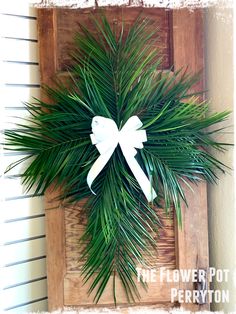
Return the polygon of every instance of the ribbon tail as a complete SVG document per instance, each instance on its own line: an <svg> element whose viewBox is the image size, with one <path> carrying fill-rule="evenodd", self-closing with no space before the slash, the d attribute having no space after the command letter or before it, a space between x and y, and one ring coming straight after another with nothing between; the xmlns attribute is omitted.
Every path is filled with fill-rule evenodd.
<svg viewBox="0 0 236 314"><path fill-rule="evenodd" d="M87 176L87 183L91 191L95 196L97 194L91 189L92 184L96 178L105 166L112 155L114 150L109 150L109 151L99 156L90 169Z"/></svg>
<svg viewBox="0 0 236 314"><path fill-rule="evenodd" d="M134 156L129 154L128 149L120 147L122 148L122 150L123 154L133 174L140 186L148 202L152 202L156 197L157 195L151 184L151 183L145 174L137 161Z"/></svg>

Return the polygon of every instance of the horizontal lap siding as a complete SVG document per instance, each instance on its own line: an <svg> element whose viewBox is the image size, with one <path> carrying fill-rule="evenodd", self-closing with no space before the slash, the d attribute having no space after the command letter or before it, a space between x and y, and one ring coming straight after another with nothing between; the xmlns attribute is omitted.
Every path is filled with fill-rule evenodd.
<svg viewBox="0 0 236 314"><path fill-rule="evenodd" d="M4 266L11 266L23 263L27 263L27 262L40 259L44 259L46 254L45 247L45 237L41 237L33 240L31 240L27 243L26 241L9 244L5 246L4 255L1 261L2 262Z"/></svg>
<svg viewBox="0 0 236 314"><path fill-rule="evenodd" d="M40 96L40 91L39 87L36 87L28 85L24 86L20 85L17 86L7 85L3 87L3 93L5 108L8 109L16 108L20 109L25 109L24 107L24 103L27 102L33 98L39 98ZM11 95L11 97L8 96Z"/></svg>
<svg viewBox="0 0 236 314"><path fill-rule="evenodd" d="M28 86L33 85L33 86L37 85L39 88L39 66L37 65L28 64L20 63L15 63L5 62L5 75L6 84L14 87L15 85L18 86Z"/></svg>
<svg viewBox="0 0 236 314"><path fill-rule="evenodd" d="M45 245L45 215L43 205L43 200L41 196L32 197L33 190L26 195L19 176L25 166L18 166L6 174L1 189L5 200L1 205L1 218L2 224L0 232L2 248L1 253L1 263L2 269L0 283L2 289L0 307L8 313L22 313L47 310L46 258ZM28 0L21 0L21 5L15 1L10 1L1 7L2 14L1 24L4 48L1 54L3 75L1 79L4 83L1 102L4 107L4 120L1 124L1 129L17 128L16 123L20 123L19 118L27 118L28 114L24 103L40 97L40 84L38 50L37 33L37 21L36 10L28 5ZM4 151L0 166L0 171L3 172L9 164L26 155Z"/></svg>

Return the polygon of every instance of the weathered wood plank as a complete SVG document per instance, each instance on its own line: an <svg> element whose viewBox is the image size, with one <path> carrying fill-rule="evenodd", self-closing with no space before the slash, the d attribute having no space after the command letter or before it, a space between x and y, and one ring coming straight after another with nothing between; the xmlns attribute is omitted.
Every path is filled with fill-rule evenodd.
<svg viewBox="0 0 236 314"><path fill-rule="evenodd" d="M80 306L86 305L95 306L93 301L95 294L95 290L88 296L87 290L91 283L91 279L85 286L81 279L80 272L73 272L67 274L65 278L65 294L64 298L65 305L82 305ZM142 297L141 300L137 301L137 305L146 304L159 303L170 303L171 297L171 288L179 289L179 282L167 282L165 277L161 278L159 272L156 272L156 282L148 282L148 291L146 291L142 288L141 284L136 281L137 285ZM104 292L99 301L99 305L109 306L113 306L113 277L111 277L108 282L107 287ZM125 293L121 282L119 278L116 278L116 291L117 305L123 304L127 305L127 301Z"/></svg>
<svg viewBox="0 0 236 314"><path fill-rule="evenodd" d="M60 308L63 308L64 304L64 284L65 262L64 229L64 214L63 209L61 209L58 202L54 198L58 192L52 192L52 190L48 189L45 195L46 223L47 253L47 266L48 278L47 282L48 286L48 307L50 311ZM38 9L38 29L39 47L41 82L44 84L52 86L54 77L57 70L57 51L56 46L57 34L56 13L54 9ZM42 95L42 99L46 101L45 95Z"/></svg>
<svg viewBox="0 0 236 314"><path fill-rule="evenodd" d="M49 286L49 311L67 305L80 306L81 304L92 305L92 300L87 295L87 287L82 287L82 281L79 271L82 267L78 263L78 257L79 253L78 242L80 236L83 231L85 221L81 221L80 207L63 209L55 197L61 191L53 192L49 189L46 195L47 238ZM158 254L152 262L155 267L164 266L172 270L176 268L190 268L205 267L208 263L208 256L207 239L206 194L204 183L196 191L197 199L191 193L187 192L189 200L189 209L183 208L183 229L179 231L173 221L173 216L166 218L163 214L162 217L165 228L161 229L158 241ZM145 15L160 23L162 28L161 33L160 48L164 57L163 68L168 67L174 62L175 69L189 65L189 69L195 72L203 68L202 45L202 15L201 11L190 12L186 10L173 11L173 25L170 12L158 9L145 9ZM78 29L78 21L82 22L86 27L91 28L87 18L90 10L69 10L61 9L51 10L40 9L39 14L39 32L40 44L41 78L42 82L51 85L53 84L53 78L58 71L63 72L71 62L69 55L72 47L73 35ZM170 307L170 288L174 285L167 283L160 286L158 281L149 288L150 293L142 294L142 299L139 304L152 304L156 302L161 302L155 307L165 304ZM127 23L131 23L134 19L143 9L137 8L106 8L106 13L114 25L119 25L123 14ZM112 304L112 288L107 287L102 304ZM183 287L193 288L193 282L186 285L181 283L173 286L178 288ZM208 308L190 304L189 309L201 309ZM203 85L202 80L193 90L201 90ZM121 293L121 302L125 302L120 289L117 293ZM52 52L49 58L48 51ZM164 55L168 55L168 60Z"/></svg>
<svg viewBox="0 0 236 314"><path fill-rule="evenodd" d="M155 37L155 41L154 45L159 49L159 53L163 58L160 68L164 69L172 67L172 60L170 54L171 37L170 24L170 18L171 20L170 12L163 9L146 8L146 9L140 8L122 8L114 7L112 8L106 8L105 12L108 20L116 28L120 29L122 21L124 21L126 28L124 34L126 36L128 27L135 21L140 14L142 14L153 22L152 30L158 29L157 33L159 38ZM60 71L66 70L71 63L71 57L70 55L74 47L74 37L76 33L80 31L79 23L83 25L86 29L94 30L94 26L89 17L91 15L91 10L87 9L83 10L57 9L58 19L57 18L58 39L57 43L58 59L58 66ZM102 11L94 9L92 12L95 16L99 16Z"/></svg>
<svg viewBox="0 0 236 314"><path fill-rule="evenodd" d="M209 264L208 255L208 237L207 214L207 195L205 182L197 185L192 185L194 193L186 187L185 190L188 203L188 208L182 203L183 221L183 226L182 230L176 227L177 237L177 254L178 268L183 269L196 269L200 268L207 269ZM174 64L175 70L188 66L189 71L196 73L203 69L204 65L203 50L203 12L199 9L192 12L186 9L173 11L173 48ZM209 309L209 304L204 305L190 304L184 304L181 306L185 309L195 311ZM203 78L193 87L192 92L203 91L204 82ZM191 282L180 285L182 289L194 289L194 284Z"/></svg>
<svg viewBox="0 0 236 314"><path fill-rule="evenodd" d="M157 251L150 247L150 251L153 256L147 256L146 259L150 267L154 268L165 267L171 269L176 268L175 243L175 231L174 226L173 211L167 216L163 209L157 209L159 217L163 227L159 229L158 233L155 237L157 242ZM78 207L67 207L65 210L65 232L66 244L65 248L66 252L66 263L68 272L75 271L80 271L82 267L83 261L78 262L81 254L81 248L78 243L84 231L86 223L86 219L82 217L81 211L81 207L77 206Z"/></svg>

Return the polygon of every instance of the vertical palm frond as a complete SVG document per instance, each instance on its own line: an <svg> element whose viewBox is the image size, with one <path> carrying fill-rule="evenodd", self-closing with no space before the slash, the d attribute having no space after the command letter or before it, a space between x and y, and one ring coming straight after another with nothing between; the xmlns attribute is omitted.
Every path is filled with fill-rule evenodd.
<svg viewBox="0 0 236 314"><path fill-rule="evenodd" d="M225 144L216 142L207 128L225 120L230 112L224 112L208 115L208 102L199 102L198 95L190 95L190 89L196 81L197 76L188 74L180 70L175 73L157 71L161 63L159 53L153 44L159 34L152 31L148 20L139 18L128 31L128 35L124 36L124 25L119 29L112 29L105 16L94 20L96 36L82 25L75 39L74 64L70 70L71 77L70 89L59 82L56 87L46 87L45 92L52 98L53 106L37 99L34 104L25 104L31 115L30 121L23 121L16 130L5 130L6 148L26 153L26 157L9 166L8 170L27 159L31 162L21 176L28 190L35 186L35 193L43 193L54 182L56 187L62 186L62 198L69 202L77 202L82 199L89 197L85 210L87 217L86 230L81 240L86 244L81 257L86 259L83 268L83 277L85 282L92 279L89 293L96 289L94 302L98 302L110 278L113 277L113 296L116 303L116 278L119 277L129 302L141 297L136 285L136 266L138 262L145 266L145 256L150 253L150 247L155 247L154 237L160 225L158 215L154 208L162 199L167 212L173 204L179 224L181 224L181 200L187 203L182 185L203 180L214 182L218 180L218 171L224 172L226 167L207 151L209 147L219 150L225 150ZM89 170L100 154L90 142L91 120L96 115L112 118L120 129L133 114L140 118L147 133L148 139L136 157L143 170L151 180L158 195L153 204L148 204L138 184L132 174L118 146L108 163L92 185L96 195L92 195L86 183L86 178Z"/></svg>

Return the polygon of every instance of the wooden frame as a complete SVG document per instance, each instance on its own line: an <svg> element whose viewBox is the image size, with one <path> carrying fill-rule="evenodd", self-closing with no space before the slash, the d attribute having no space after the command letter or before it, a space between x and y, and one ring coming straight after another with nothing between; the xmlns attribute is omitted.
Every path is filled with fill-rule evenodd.
<svg viewBox="0 0 236 314"><path fill-rule="evenodd" d="M191 211L183 204L183 226L182 230L176 227L176 251L177 265L179 269L208 269L208 237L206 184L202 183L193 187L195 194L190 191L186 191L189 207ZM48 292L48 302L50 311L64 307L64 276L70 281L70 274L66 274L65 261L64 216L64 212L59 203L54 200L55 194L49 189L45 196L46 220L47 248ZM189 70L195 73L203 69L203 17L201 9L191 12L186 9L172 11L173 37L173 56L174 68L178 69L187 65ZM56 9L38 9L38 25L40 52L41 82L48 85L53 84L52 79L57 71L57 58L56 54L57 50L56 44L57 34L57 16ZM209 309L209 305L187 304L183 304L182 308L194 311ZM181 283L176 287L179 289L193 289L193 283ZM203 89L203 80L193 89L196 91ZM160 300L165 297L162 292ZM163 290L163 287L157 291ZM73 286L73 278L71 283Z"/></svg>

